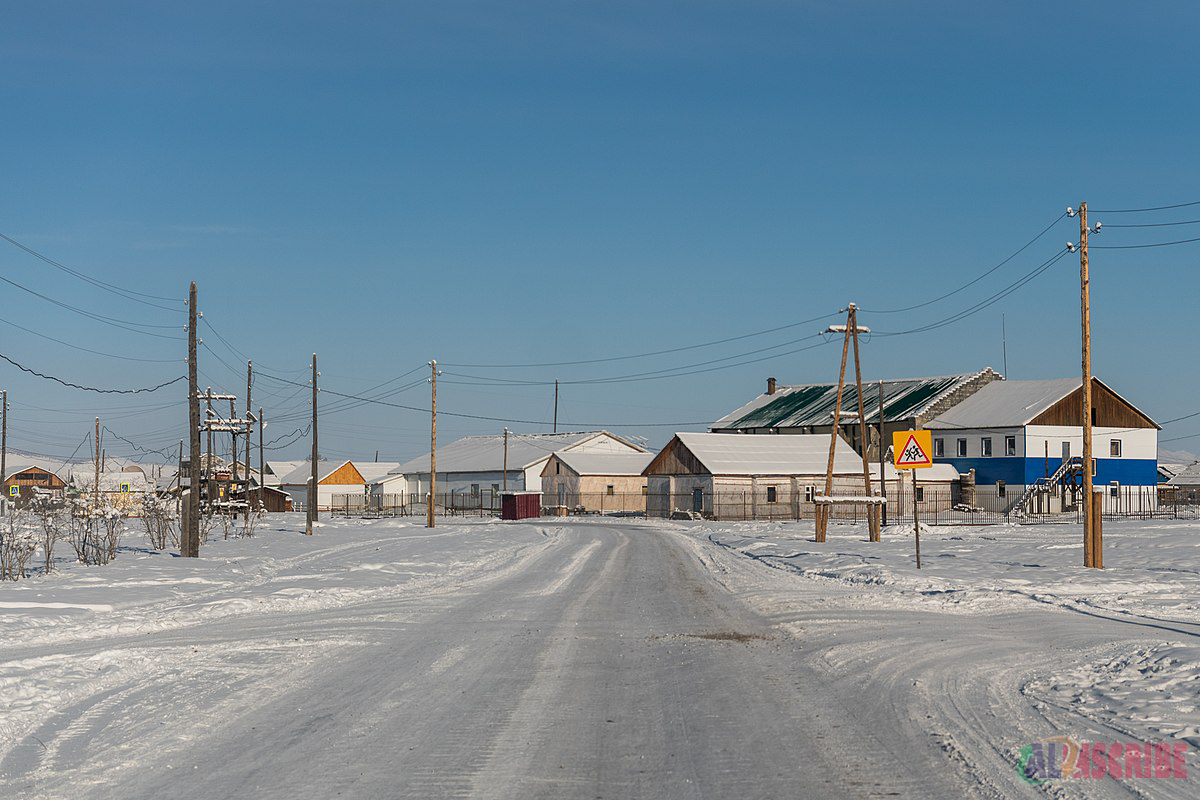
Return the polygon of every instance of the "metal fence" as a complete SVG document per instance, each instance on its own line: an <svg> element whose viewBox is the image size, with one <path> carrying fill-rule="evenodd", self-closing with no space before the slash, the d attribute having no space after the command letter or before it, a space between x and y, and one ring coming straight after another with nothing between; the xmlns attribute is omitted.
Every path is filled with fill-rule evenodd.
<svg viewBox="0 0 1200 800"><path fill-rule="evenodd" d="M333 494L328 511L331 513L352 516L427 516L427 495L412 493L367 494L363 493ZM434 510L436 516L498 516L500 512L500 493L482 489L478 494L463 492L440 493L435 497Z"/></svg>
<svg viewBox="0 0 1200 800"><path fill-rule="evenodd" d="M721 521L815 520L816 503L807 494L774 494L761 490L740 492L632 493L588 493L562 498L548 492L542 495L542 513L546 516L588 515L699 518ZM1030 502L1028 511L1015 508L1022 494L1013 488L1001 495L995 487L989 486L966 492L951 487L918 487L915 506L923 525L981 525L1000 524L1081 523L1084 514L1079 492L1059 492L1054 501ZM1104 519L1200 518L1200 491L1166 491L1152 487L1100 487L1105 492ZM414 494L358 494L333 495L330 513L354 516L426 516L426 496ZM462 492L438 494L434 506L437 516L499 516L501 493L485 490L475 494ZM913 490L905 485L905 490L888 497L884 517L889 525L913 520ZM866 524L871 503L850 501L831 506L830 521L841 523Z"/></svg>

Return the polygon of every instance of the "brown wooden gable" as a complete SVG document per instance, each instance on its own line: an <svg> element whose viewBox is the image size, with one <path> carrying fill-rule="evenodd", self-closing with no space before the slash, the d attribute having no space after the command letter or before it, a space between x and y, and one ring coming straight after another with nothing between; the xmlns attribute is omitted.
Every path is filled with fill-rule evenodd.
<svg viewBox="0 0 1200 800"><path fill-rule="evenodd" d="M673 437L666 447L654 458L642 474L647 475L707 475L711 474L704 466L677 437Z"/></svg>
<svg viewBox="0 0 1200 800"><path fill-rule="evenodd" d="M65 488L65 483L54 473L47 469L36 466L32 466L6 476L5 487L13 485L24 486L38 486L43 488L60 489ZM45 479L31 477L35 474L45 474L49 476Z"/></svg>
<svg viewBox="0 0 1200 800"><path fill-rule="evenodd" d="M1097 379L1093 379L1092 401L1094 412L1094 424L1103 427L1136 428L1160 428L1156 423ZM1031 420L1030 425L1082 426L1082 387L1071 393Z"/></svg>
<svg viewBox="0 0 1200 800"><path fill-rule="evenodd" d="M334 485L365 484L365 479L349 460L340 467L318 482L322 485Z"/></svg>

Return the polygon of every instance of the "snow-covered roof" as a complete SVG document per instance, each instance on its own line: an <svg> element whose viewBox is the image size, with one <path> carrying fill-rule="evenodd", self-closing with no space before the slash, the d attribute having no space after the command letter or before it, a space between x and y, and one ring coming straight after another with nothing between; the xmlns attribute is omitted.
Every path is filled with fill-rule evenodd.
<svg viewBox="0 0 1200 800"><path fill-rule="evenodd" d="M128 484L130 492L153 492L157 484L140 472L101 472L99 484L101 492L119 492L124 484ZM75 482L77 487L82 491L91 490L95 484L95 473L76 473Z"/></svg>
<svg viewBox="0 0 1200 800"><path fill-rule="evenodd" d="M269 476L273 474L277 477L281 478L296 470L299 466L309 463L304 460L281 461L279 460L268 460L266 463L266 470Z"/></svg>
<svg viewBox="0 0 1200 800"><path fill-rule="evenodd" d="M352 460L352 463L362 476L367 484L373 483L377 481L397 469L401 464L401 462L390 462L364 461Z"/></svg>
<svg viewBox="0 0 1200 800"><path fill-rule="evenodd" d="M1190 485L1188 486L1200 485L1200 463L1194 463L1183 467L1167 482L1167 485Z"/></svg>
<svg viewBox="0 0 1200 800"><path fill-rule="evenodd" d="M584 447L611 452L646 452L644 449L606 431L588 431L564 433L518 434L509 432L507 468L511 471L526 469L547 459L556 452ZM488 472L501 472L504 468L504 434L465 437L437 449L437 473ZM397 467L392 473L413 474L429 474L431 456L427 453Z"/></svg>
<svg viewBox="0 0 1200 800"><path fill-rule="evenodd" d="M831 425L837 396L837 383L778 386L774 394L763 394L717 421L711 426L713 430L813 427ZM916 418L932 408L943 397L973 380L991 378L998 381L1000 376L989 367L976 373L882 381L885 422L899 422ZM864 413L868 422L878 419L880 381L864 381ZM857 415L857 389L851 379L843 390L841 411Z"/></svg>
<svg viewBox="0 0 1200 800"><path fill-rule="evenodd" d="M311 462L301 462L301 464L286 475L282 476L280 480L280 486L293 486L306 485L311 475ZM351 462L347 460L322 460L317 463L318 482L323 480L346 464Z"/></svg>
<svg viewBox="0 0 1200 800"><path fill-rule="evenodd" d="M580 451L562 451L554 454L558 459L576 474L583 476L639 476L654 457L654 454L645 452L611 453Z"/></svg>
<svg viewBox="0 0 1200 800"><path fill-rule="evenodd" d="M928 428L1022 427L1081 386L1081 377L1057 379L1020 381L1001 381L990 383L971 396L928 423Z"/></svg>
<svg viewBox="0 0 1200 800"><path fill-rule="evenodd" d="M919 482L953 482L959 480L961 476L957 469L952 464L942 463L935 463L930 467L913 470ZM891 481L899 479L910 481L912 480L906 473L911 470L898 470L890 463L884 462L884 473L886 480ZM879 481L879 463L869 464L872 481Z"/></svg>
<svg viewBox="0 0 1200 800"><path fill-rule="evenodd" d="M766 435L715 433L677 433L675 437L712 475L817 475L826 473L830 442L830 435L814 434L810 435L792 434ZM835 475L862 473L862 458L839 436L836 441L834 468Z"/></svg>

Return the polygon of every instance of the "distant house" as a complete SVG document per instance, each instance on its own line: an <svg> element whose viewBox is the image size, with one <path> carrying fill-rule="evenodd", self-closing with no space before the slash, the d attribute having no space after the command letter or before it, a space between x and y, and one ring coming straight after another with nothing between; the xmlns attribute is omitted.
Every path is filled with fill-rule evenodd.
<svg viewBox="0 0 1200 800"><path fill-rule="evenodd" d="M27 503L35 496L40 495L58 500L63 500L66 484L53 469L37 465L32 465L12 473L6 477L3 486L3 496L7 501L20 505ZM13 487L17 493L13 495Z"/></svg>
<svg viewBox="0 0 1200 800"><path fill-rule="evenodd" d="M265 470L263 480L263 485L278 487L281 485L282 479L303 465L310 462L303 460L284 461L274 460L268 460L265 465Z"/></svg>
<svg viewBox="0 0 1200 800"><path fill-rule="evenodd" d="M677 433L642 472L648 478L647 515L665 517L676 511L697 512L708 518L722 520L812 517L814 496L824 492L831 437L815 434L734 436L718 433ZM836 441L834 465L834 494L859 495L863 493L862 459L840 436Z"/></svg>
<svg viewBox="0 0 1200 800"><path fill-rule="evenodd" d="M974 472L978 504L987 506L993 497L998 511L1042 501L1042 510L1055 511L1077 505L1082 484L1082 389L1079 377L1049 380L994 382L927 423L933 437L934 462L951 464L961 473ZM1159 425L1097 378L1092 381L1094 486L1105 488L1106 508L1116 511L1150 509L1157 506L1157 442Z"/></svg>
<svg viewBox="0 0 1200 800"><path fill-rule="evenodd" d="M645 448L606 431L524 434L510 433L508 438L506 471L504 435L469 436L437 448L437 491L439 496L466 497L468 504L482 495L494 495L505 489L512 491L542 491L542 470L555 452L646 453ZM428 453L396 467L393 473L405 475L406 492L421 499L430 489L430 457Z"/></svg>
<svg viewBox="0 0 1200 800"><path fill-rule="evenodd" d="M569 450L553 454L546 463L541 474L544 506L558 506L589 512L646 512L647 479L641 474L655 456L647 452L610 453Z"/></svg>
<svg viewBox="0 0 1200 800"><path fill-rule="evenodd" d="M925 423L992 383L1003 380L1000 374L988 367L979 372L922 378L863 381L864 413L868 428L868 458L878 461L877 439L882 384L885 450L890 445L892 432L924 427ZM779 385L771 377L765 393L713 423L710 430L715 433L766 434L830 434L834 422L834 408L837 398L837 383ZM857 388L851 380L843 389L839 433L856 451L861 452Z"/></svg>
<svg viewBox="0 0 1200 800"><path fill-rule="evenodd" d="M115 508L128 515L138 515L142 511L145 497L156 495L156 482L146 476L139 467L127 467L118 472L101 472L99 478L100 508ZM75 485L82 500L90 506L94 501L96 481L94 473L78 472L75 475Z"/></svg>
<svg viewBox="0 0 1200 800"><path fill-rule="evenodd" d="M886 511L889 522L894 523L907 518L911 520L914 493L913 476L915 472L917 508L920 514L931 514L949 510L962 501L961 476L956 468L949 464L935 464L931 467L912 470L898 470L889 462L884 463L885 486L879 486L879 467L878 463L869 465L873 490L885 492L887 498Z"/></svg>
<svg viewBox="0 0 1200 800"><path fill-rule="evenodd" d="M317 463L317 510L330 510L334 494L365 494L366 483L362 475L351 461L321 461ZM311 462L304 462L282 478L279 488L291 495L295 507L307 506L308 482L311 476Z"/></svg>
<svg viewBox="0 0 1200 800"><path fill-rule="evenodd" d="M1165 492L1159 493L1164 502L1195 504L1200 503L1200 462L1180 467L1177 473L1173 475L1163 488Z"/></svg>

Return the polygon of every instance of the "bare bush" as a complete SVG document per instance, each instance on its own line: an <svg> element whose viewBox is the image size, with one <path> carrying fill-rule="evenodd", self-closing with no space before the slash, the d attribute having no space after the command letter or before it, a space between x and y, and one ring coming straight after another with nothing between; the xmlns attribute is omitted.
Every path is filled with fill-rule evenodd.
<svg viewBox="0 0 1200 800"><path fill-rule="evenodd" d="M170 498L162 498L147 494L143 500L142 520L151 547L157 550L165 550L169 544L177 546L179 539L178 522L174 500Z"/></svg>
<svg viewBox="0 0 1200 800"><path fill-rule="evenodd" d="M63 531L65 523L64 515L60 508L56 507L50 502L36 503L34 508L40 522L40 531L39 542L42 548L43 556L44 574L48 575L54 570L54 551L56 543L63 537Z"/></svg>
<svg viewBox="0 0 1200 800"><path fill-rule="evenodd" d="M27 577L27 565L36 552L37 538L30 523L29 515L23 512L13 511L3 519L3 523L0 527L0 580L16 580Z"/></svg>
<svg viewBox="0 0 1200 800"><path fill-rule="evenodd" d="M125 522L120 511L112 507L94 510L79 503L69 519L67 538L73 549L79 562L88 565L103 565L109 563L116 555L125 526Z"/></svg>

